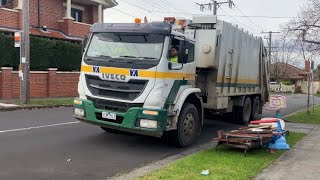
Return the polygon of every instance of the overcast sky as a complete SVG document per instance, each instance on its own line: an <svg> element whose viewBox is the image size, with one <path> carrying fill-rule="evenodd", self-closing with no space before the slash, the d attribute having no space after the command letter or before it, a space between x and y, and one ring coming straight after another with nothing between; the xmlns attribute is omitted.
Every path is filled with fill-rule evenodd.
<svg viewBox="0 0 320 180"><path fill-rule="evenodd" d="M308 0L234 0L235 5L239 8L229 9L228 5L223 5L221 9L218 10L219 18L232 23L237 24L242 27L258 36L266 36L260 33L262 31L279 31L279 26L289 20L288 18L259 18L251 17L250 19L243 17L233 17L236 16L242 16L241 12L247 16L262 16L285 17L295 17L299 11L300 7ZM120 4L116 7L104 11L105 16L104 21L107 22L134 22L134 17L144 18L146 16L149 21L156 21L163 20L163 17L168 16L182 17L191 19L193 15L204 14L212 14L208 11L202 13L196 3L206 3L210 0L135 0L116 0ZM167 13L169 12L177 12L175 13ZM217 0L220 1L227 1L225 0Z"/></svg>

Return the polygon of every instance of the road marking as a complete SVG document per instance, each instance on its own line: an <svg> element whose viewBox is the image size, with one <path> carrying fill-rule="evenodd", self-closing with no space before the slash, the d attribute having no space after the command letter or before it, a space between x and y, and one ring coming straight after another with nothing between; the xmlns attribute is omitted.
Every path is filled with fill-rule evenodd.
<svg viewBox="0 0 320 180"><path fill-rule="evenodd" d="M23 131L35 129L45 128L58 126L69 125L80 123L80 121L75 121L73 122L64 123L56 124L48 125L40 126L32 127L17 129L6 130L0 131L0 135L2 133L14 132Z"/></svg>

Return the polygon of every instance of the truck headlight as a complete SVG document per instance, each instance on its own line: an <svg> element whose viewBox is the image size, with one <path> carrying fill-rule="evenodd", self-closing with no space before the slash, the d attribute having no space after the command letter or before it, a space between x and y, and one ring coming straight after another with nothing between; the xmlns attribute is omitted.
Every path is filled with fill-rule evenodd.
<svg viewBox="0 0 320 180"><path fill-rule="evenodd" d="M85 112L84 109L78 108L74 108L74 115L76 115L78 117L84 117L85 116Z"/></svg>
<svg viewBox="0 0 320 180"><path fill-rule="evenodd" d="M140 127L144 128L155 129L158 127L158 122L154 120L141 119L140 122Z"/></svg>

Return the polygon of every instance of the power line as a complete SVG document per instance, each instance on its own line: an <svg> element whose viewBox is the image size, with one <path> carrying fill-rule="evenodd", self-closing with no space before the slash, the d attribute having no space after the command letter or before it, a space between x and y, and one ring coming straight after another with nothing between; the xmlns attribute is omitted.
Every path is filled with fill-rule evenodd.
<svg viewBox="0 0 320 180"><path fill-rule="evenodd" d="M275 19L291 19L289 18L296 19L300 17L294 17L278 16L272 16L256 15L232 15L228 14L230 15L217 15L221 17L231 16L229 17L245 18L258 18ZM202 15L204 14L199 14L187 13L181 12L165 11L159 11L155 10L157 11L153 11L151 12L163 13L174 14L178 14L195 15Z"/></svg>
<svg viewBox="0 0 320 180"><path fill-rule="evenodd" d="M250 21L251 21L252 25L253 24L260 29L263 30L263 28L262 27L258 25L247 16L233 3L234 7L244 16Z"/></svg>
<svg viewBox="0 0 320 180"><path fill-rule="evenodd" d="M248 18L260 18L275 19L296 19L300 17L294 17L278 16L267 16L259 15L261 16L257 15L244 16L238 15L232 15L230 16L244 18L250 17ZM217 15L220 16L228 16L226 15Z"/></svg>
<svg viewBox="0 0 320 180"><path fill-rule="evenodd" d="M114 10L129 16L136 18L136 16L130 14L117 9L113 8L111 9Z"/></svg>
<svg viewBox="0 0 320 180"><path fill-rule="evenodd" d="M149 12L150 14L151 10L146 9L142 7L138 6L134 4L132 4L122 0L123 2L130 5L138 8L148 12Z"/></svg>
<svg viewBox="0 0 320 180"><path fill-rule="evenodd" d="M171 11L167 8L165 8L159 4L154 1L153 3L154 3L154 4L150 3L148 0L141 0L144 2L152 6L153 8L155 4L157 5L159 10L160 8L165 11L157 11L153 10L152 12L164 13L169 14L178 14L174 12L170 12ZM168 11L169 11L169 12L165 12Z"/></svg>
<svg viewBox="0 0 320 180"><path fill-rule="evenodd" d="M130 3L127 2L122 0L122 2L123 2L127 4L138 8L148 12L151 13L152 11L148 9L138 6L134 4ZM157 16L162 17L162 16L156 13L155 13Z"/></svg>
<svg viewBox="0 0 320 180"><path fill-rule="evenodd" d="M188 14L188 12L184 10L178 8L173 4L169 2L166 0L159 0L170 6L174 9L184 13Z"/></svg>
<svg viewBox="0 0 320 180"><path fill-rule="evenodd" d="M224 4L229 4L229 8L233 8L232 7L234 4L232 0L230 0L223 2L219 2L216 0L211 0L213 1L205 4L203 4L195 3L200 6L200 11L204 11L204 9L208 9L209 11L213 10L213 15L217 16L215 15L219 14L217 13L218 9L219 8Z"/></svg>
<svg viewBox="0 0 320 180"><path fill-rule="evenodd" d="M231 18L237 22L245 27L247 27L247 28L252 30L256 32L257 34L260 33L260 32L255 29L252 28L244 24L231 16L221 7L220 8L221 10Z"/></svg>

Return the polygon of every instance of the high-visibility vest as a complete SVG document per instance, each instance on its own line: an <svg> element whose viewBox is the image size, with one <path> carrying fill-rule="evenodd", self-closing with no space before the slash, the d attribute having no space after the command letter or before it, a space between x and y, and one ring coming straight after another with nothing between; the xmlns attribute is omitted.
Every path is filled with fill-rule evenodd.
<svg viewBox="0 0 320 180"><path fill-rule="evenodd" d="M170 62L177 63L178 63L178 57L177 56L175 57L170 58Z"/></svg>

